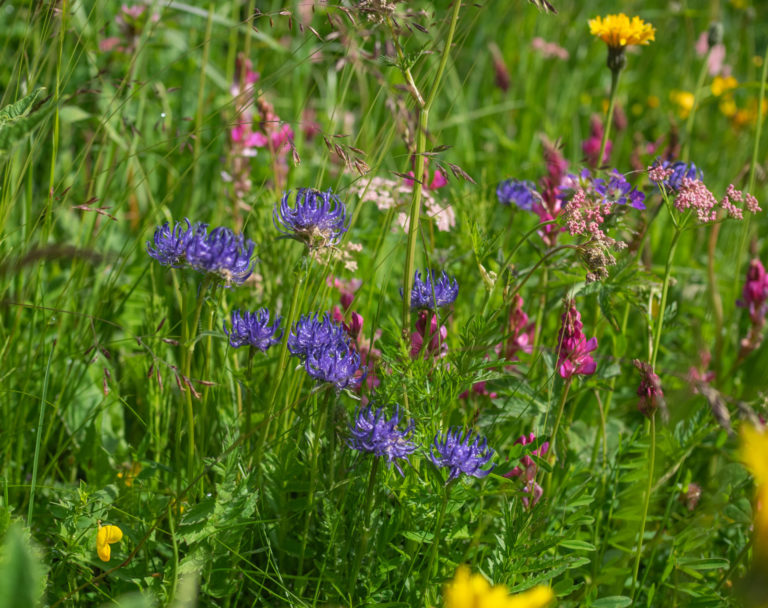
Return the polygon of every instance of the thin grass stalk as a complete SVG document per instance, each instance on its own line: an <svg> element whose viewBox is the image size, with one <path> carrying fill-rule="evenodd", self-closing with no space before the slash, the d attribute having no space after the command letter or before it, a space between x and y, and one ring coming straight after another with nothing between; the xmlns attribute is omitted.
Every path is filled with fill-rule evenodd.
<svg viewBox="0 0 768 608"><path fill-rule="evenodd" d="M433 577L437 553L439 546L442 527L449 497L453 482L449 482L444 489L443 496L430 550L428 564L424 577L423 601L425 606L430 606L429 597L429 588L432 577Z"/></svg>
<svg viewBox="0 0 768 608"><path fill-rule="evenodd" d="M365 497L364 507L362 512L364 529L360 537L360 541L354 559L353 566L348 586L349 594L353 596L358 573L361 565L363 556L367 550L370 533L370 524L373 500L375 493L375 486L376 478L379 467L380 456L374 456L371 466Z"/></svg>
<svg viewBox="0 0 768 608"><path fill-rule="evenodd" d="M691 140L695 118L699 104L699 95L707 75L710 50L705 57L700 71L697 80L696 86L694 90L694 96L693 105L688 116L685 128L685 132L686 136L682 151L681 158L682 162L688 162L690 156Z"/></svg>
<svg viewBox="0 0 768 608"><path fill-rule="evenodd" d="M649 449L648 481L645 495L637 548L633 569L633 573L631 595L633 602L636 594L636 586L643 545L643 540L649 507L650 499L653 488L653 480L655 464L656 436L655 411L649 416L650 424L650 435L651 441Z"/></svg>
<svg viewBox="0 0 768 608"><path fill-rule="evenodd" d="M27 526L30 528L34 511L34 504L40 453L42 430L44 419L45 406L50 375L50 368L53 354L56 344L55 340L51 347L43 381L43 387L40 404L38 422L36 430L36 437L32 476L30 487L30 493L27 517Z"/></svg>
<svg viewBox="0 0 768 608"><path fill-rule="evenodd" d="M661 339L664 318L667 300L672 264L677 244L681 235L681 229L676 227L667 257L665 268L658 319L655 329L655 333L652 351L650 359L651 368L655 370L656 363Z"/></svg>
<svg viewBox="0 0 768 608"><path fill-rule="evenodd" d="M556 444L557 436L561 422L570 388L572 382L572 378L568 378L565 382L562 392L550 441L549 451L551 460L554 462L557 456L556 449Z"/></svg>
<svg viewBox="0 0 768 608"><path fill-rule="evenodd" d="M600 166L603 164L603 159L613 121L614 112L618 86L621 70L619 69L611 69L611 84L608 110L605 120L603 135L601 142L597 165Z"/></svg>

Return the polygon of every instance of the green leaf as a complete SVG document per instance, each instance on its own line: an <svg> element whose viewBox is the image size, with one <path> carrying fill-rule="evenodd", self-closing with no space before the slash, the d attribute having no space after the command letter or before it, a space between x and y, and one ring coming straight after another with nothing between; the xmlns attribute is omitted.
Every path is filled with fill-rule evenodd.
<svg viewBox="0 0 768 608"><path fill-rule="evenodd" d="M677 562L679 566L681 566L695 570L708 570L728 568L730 564L728 560L723 558L680 558Z"/></svg>
<svg viewBox="0 0 768 608"><path fill-rule="evenodd" d="M40 122L47 117L49 111L53 109L53 105L47 105L50 98L41 99L45 93L45 88L40 87L25 97L0 109L0 151L6 150L14 143L30 132Z"/></svg>
<svg viewBox="0 0 768 608"><path fill-rule="evenodd" d="M632 604L632 599L626 596L609 596L607 597L598 599L591 604L592 608L623 608Z"/></svg>
<svg viewBox="0 0 768 608"><path fill-rule="evenodd" d="M4 602L13 597L13 607L18 608L34 608L38 606L43 590L44 576L45 572L41 561L35 553L31 545L28 531L18 524L13 524L9 528L4 541L0 561L0 597Z"/></svg>
<svg viewBox="0 0 768 608"><path fill-rule="evenodd" d="M593 551L596 549L594 545L585 541L577 540L567 540L560 543L559 546L569 549L580 551Z"/></svg>

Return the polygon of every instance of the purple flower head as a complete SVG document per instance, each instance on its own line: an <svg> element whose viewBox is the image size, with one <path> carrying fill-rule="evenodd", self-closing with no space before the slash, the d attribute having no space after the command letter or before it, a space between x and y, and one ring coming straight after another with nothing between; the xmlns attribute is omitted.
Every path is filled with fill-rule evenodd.
<svg viewBox="0 0 768 608"><path fill-rule="evenodd" d="M558 360L557 364L561 377L565 379L570 378L575 374L584 375L592 375L596 369L596 364L590 353L597 348L597 337L587 340L582 330L583 326L580 315L573 301L566 302L566 311L562 316L562 323L558 338Z"/></svg>
<svg viewBox="0 0 768 608"><path fill-rule="evenodd" d="M332 343L324 345L309 352L305 362L305 369L308 374L320 382L327 382L333 384L338 391L348 387L354 388L360 384L364 378L364 370L362 374L357 373L360 368L360 355L352 348L346 340L338 340Z"/></svg>
<svg viewBox="0 0 768 608"><path fill-rule="evenodd" d="M280 342L283 332L279 327L281 322L281 316L275 319L274 323L270 325L270 314L267 308L262 308L255 312L246 312L241 314L239 310L233 311L231 316L232 332L228 331L224 321L224 331L229 337L229 343L234 349L244 345L249 345L264 352L271 346Z"/></svg>
<svg viewBox="0 0 768 608"><path fill-rule="evenodd" d="M638 410L646 416L650 418L652 414L656 411L658 407L664 407L664 398L660 379L649 364L635 359L632 364L641 372L641 380L637 390L637 394L640 398L638 405Z"/></svg>
<svg viewBox="0 0 768 608"><path fill-rule="evenodd" d="M634 208L642 210L646 208L644 202L645 195L641 192L633 188L623 175L614 168L607 182L603 179L595 179L593 185L596 192L601 195L604 204L614 204L624 205L628 203Z"/></svg>
<svg viewBox="0 0 768 608"><path fill-rule="evenodd" d="M504 204L514 203L518 207L528 211L532 211L535 203L541 199L534 183L526 180L508 179L499 183L496 193L499 203Z"/></svg>
<svg viewBox="0 0 768 608"><path fill-rule="evenodd" d="M186 227L180 222L176 222L174 228L170 228L168 221L155 229L153 238L154 248L149 240L146 244L148 255L157 260L160 264L176 268L182 266L185 260L187 247L192 239L205 237L208 225L199 223L192 225L189 220L185 218Z"/></svg>
<svg viewBox="0 0 768 608"><path fill-rule="evenodd" d="M396 429L401 420L399 407L396 407L392 417L388 420L380 408L374 410L371 405L358 411L353 424L349 427L351 438L348 444L350 448L363 452L368 452L380 457L386 457L389 465L394 464L400 474L405 476L398 460L399 458L408 461L408 456L416 450L417 445L408 439L414 431L414 423L412 419L404 431Z"/></svg>
<svg viewBox="0 0 768 608"><path fill-rule="evenodd" d="M312 315L302 315L298 321L294 324L288 337L287 346L292 355L297 356L304 360L314 351L338 342L346 343L347 337L343 326L333 321L327 311L321 319L316 313Z"/></svg>
<svg viewBox="0 0 768 608"><path fill-rule="evenodd" d="M236 235L229 228L218 227L206 235L197 233L189 242L186 251L186 260L189 266L199 271L218 275L230 283L242 284L252 273L253 262L252 257L255 245L250 239L246 239L242 235Z"/></svg>
<svg viewBox="0 0 768 608"><path fill-rule="evenodd" d="M436 281L432 271L427 270L423 280L419 271L415 272L414 284L411 293L411 309L434 309L452 304L455 300L458 294L459 287L455 278L451 279L444 270Z"/></svg>
<svg viewBox="0 0 768 608"><path fill-rule="evenodd" d="M664 169L672 169L672 174L662 182L667 189L676 191L680 190L683 184L683 179L686 178L690 180L703 180L703 172L696 167L694 163L686 163L681 161L677 161L673 163L669 161L663 161L661 164Z"/></svg>
<svg viewBox="0 0 768 608"><path fill-rule="evenodd" d="M462 431L458 426L444 435L439 433L435 436L433 444L430 448L430 458L437 467L446 467L450 469L449 482L459 477L462 473L479 478L486 477L495 467L494 463L487 469L480 468L490 461L494 453L493 449L487 447L487 440L475 434L473 442L473 431Z"/></svg>
<svg viewBox="0 0 768 608"><path fill-rule="evenodd" d="M295 198L295 207L290 207L289 202L290 191L285 193L280 203L273 211L273 220L278 231L290 237L301 241L311 248L333 245L339 242L342 235L347 229L344 224L346 219L346 209L344 203L330 190L326 192L308 188L299 188Z"/></svg>

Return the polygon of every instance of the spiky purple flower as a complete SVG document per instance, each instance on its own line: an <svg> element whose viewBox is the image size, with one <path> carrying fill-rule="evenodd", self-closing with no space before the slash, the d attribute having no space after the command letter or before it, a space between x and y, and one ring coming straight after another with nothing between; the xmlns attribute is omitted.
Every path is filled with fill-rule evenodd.
<svg viewBox="0 0 768 608"><path fill-rule="evenodd" d="M353 424L349 427L351 438L348 444L350 448L363 452L371 453L377 456L386 458L390 467L393 463L402 476L405 476L398 460L403 459L408 461L408 456L416 450L417 446L407 438L412 435L415 426L412 419L404 431L396 429L401 420L399 407L396 407L391 419L387 419L381 408L375 409L370 405L358 411Z"/></svg>
<svg viewBox="0 0 768 608"><path fill-rule="evenodd" d="M357 387L364 378L364 373L360 374L357 373L360 368L360 355L352 348L347 340L338 340L332 343L324 345L309 352L305 362L305 371L319 382L327 382L333 384L338 391L348 387Z"/></svg>
<svg viewBox="0 0 768 608"><path fill-rule="evenodd" d="M487 447L487 440L475 434L473 442L473 431L464 431L457 426L443 435L439 433L435 436L433 444L430 448L430 458L436 466L449 468L450 472L448 481L456 479L462 473L479 478L486 477L495 467L494 463L487 469L481 468L490 461L494 453L493 449Z"/></svg>
<svg viewBox="0 0 768 608"><path fill-rule="evenodd" d="M330 314L326 312L323 317L319 318L317 312L313 315L302 315L298 321L294 324L288 337L287 346L292 355L306 359L312 351L340 341L344 343L347 339L347 335L342 325L333 321Z"/></svg>
<svg viewBox="0 0 768 608"><path fill-rule="evenodd" d="M271 346L280 342L283 332L279 327L281 322L281 316L275 319L274 323L270 324L270 314L267 308L262 308L255 312L247 312L242 313L238 310L233 311L231 317L232 329L230 333L227 329L226 322L224 322L224 331L229 337L229 343L234 349L244 345L249 345L264 352Z"/></svg>
<svg viewBox="0 0 768 608"><path fill-rule="evenodd" d="M436 281L433 272L427 269L423 280L419 271L415 272L414 284L411 293L411 309L434 309L452 304L455 300L458 294L459 287L455 277L452 279L443 271Z"/></svg>
<svg viewBox="0 0 768 608"><path fill-rule="evenodd" d="M610 177L607 181L603 179L595 179L593 182L594 189L603 199L604 204L608 204L615 203L620 205L624 205L628 203L634 208L642 210L646 208L644 202L645 195L632 187L623 174L614 169L611 173Z"/></svg>
<svg viewBox="0 0 768 608"><path fill-rule="evenodd" d="M242 284L252 273L252 257L255 245L250 239L245 239L242 234L236 236L233 231L225 227L217 227L205 236L197 235L189 242L186 252L186 262L193 268L199 271L218 275L228 282Z"/></svg>
<svg viewBox="0 0 768 608"><path fill-rule="evenodd" d="M664 160L661 164L664 169L672 169L672 174L662 182L667 189L676 191L680 190L683 185L683 179L686 178L690 180L703 180L703 173L693 162L687 163L680 161L672 162Z"/></svg>
<svg viewBox="0 0 768 608"><path fill-rule="evenodd" d="M207 225L200 223L191 224L189 220L185 218L186 228L182 222L176 222L172 230L168 221L156 228L153 237L154 248L149 240L146 245L148 255L157 260L160 264L176 268L182 266L185 260L187 247L191 240L197 237L204 236L207 230Z"/></svg>
<svg viewBox="0 0 768 608"><path fill-rule="evenodd" d="M499 203L504 204L514 203L518 207L528 211L532 211L535 203L541 199L534 183L526 180L507 179L499 183L496 193Z"/></svg>
<svg viewBox="0 0 768 608"><path fill-rule="evenodd" d="M309 188L299 188L295 198L295 206L291 207L289 203L290 191L284 194L279 205L276 205L273 211L273 220L277 230L289 237L302 241L311 248L336 244L347 229L344 224L346 219L346 209L344 203L331 190L324 192Z"/></svg>

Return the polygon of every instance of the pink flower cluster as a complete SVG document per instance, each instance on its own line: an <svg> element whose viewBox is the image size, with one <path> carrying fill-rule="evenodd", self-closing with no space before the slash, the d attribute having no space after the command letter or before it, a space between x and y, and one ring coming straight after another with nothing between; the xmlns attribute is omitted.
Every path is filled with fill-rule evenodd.
<svg viewBox="0 0 768 608"><path fill-rule="evenodd" d="M739 219L743 219L743 212L741 208L736 207L735 203L743 203L747 210L753 214L762 211L757 200L753 195L737 190L733 184L729 184L725 195L720 204L728 212L729 216Z"/></svg>
<svg viewBox="0 0 768 608"><path fill-rule="evenodd" d="M650 418L659 407L663 407L663 394L660 379L649 364L636 359L632 362L641 374L641 380L637 390L637 394L640 398L638 405L638 410L646 416Z"/></svg>
<svg viewBox="0 0 768 608"><path fill-rule="evenodd" d="M522 498L523 504L527 508L538 503L543 493L543 489L535 480L538 468L536 464L530 455L542 457L548 452L549 442L544 442L536 449L520 458L521 465L516 466L510 471L502 476L509 478L521 478L524 483L523 492L530 495L532 499L532 505L528 496ZM525 446L535 442L536 438L535 433L530 433L527 438L524 434L515 441L515 445L521 445Z"/></svg>
<svg viewBox="0 0 768 608"><path fill-rule="evenodd" d="M523 298L518 294L516 294L510 307L507 329L507 336L504 341L496 346L496 352L498 356L503 358L512 363L518 360L518 352L528 353L532 352L535 333L535 322L529 322L529 317L523 310ZM507 369L512 368L509 365Z"/></svg>
<svg viewBox="0 0 768 608"><path fill-rule="evenodd" d="M566 61L569 57L569 52L564 48L553 42L549 42L540 37L535 37L531 42L531 48L546 58L555 58Z"/></svg>
<svg viewBox="0 0 768 608"><path fill-rule="evenodd" d="M694 210L699 220L704 223L710 222L715 220L717 215L715 208L718 201L701 180L683 177L681 181L681 185L674 200L674 205L678 211L684 212L690 209Z"/></svg>
<svg viewBox="0 0 768 608"><path fill-rule="evenodd" d="M542 222L549 221L556 219L562 211L562 201L560 197L560 189L567 175L568 163L559 151L556 146L544 139L543 146L547 170L547 174L541 178L540 185L542 190L541 201L534 204L533 209L539 216ZM561 230L557 225L549 224L538 233L547 246L553 247Z"/></svg>
<svg viewBox="0 0 768 608"><path fill-rule="evenodd" d="M427 323L428 312L423 310L419 313L419 317L415 324L416 331L411 334L411 358L415 359L420 357L438 359L446 356L448 349L446 342L447 336L447 329L444 325L438 326L438 319L436 315L432 315L428 328Z"/></svg>
<svg viewBox="0 0 768 608"><path fill-rule="evenodd" d="M588 340L583 332L583 324L579 313L575 306L575 302L573 300L565 302L566 310L562 316L562 323L558 338L558 358L557 365L559 369L560 376L566 380L576 374L583 375L592 375L596 370L596 364L590 353L597 348L597 338L593 337Z"/></svg>
<svg viewBox="0 0 768 608"><path fill-rule="evenodd" d="M671 166L664 167L663 163L655 163L650 167L648 169L648 175L650 180L656 183L661 183L667 180L674 172Z"/></svg>
<svg viewBox="0 0 768 608"><path fill-rule="evenodd" d="M736 302L737 306L748 309L751 326L748 335L741 340L741 349L740 356L744 356L758 347L761 343L766 314L768 310L768 275L761 261L755 258L751 260L742 294L742 298Z"/></svg>
<svg viewBox="0 0 768 608"><path fill-rule="evenodd" d="M590 122L590 137L582 143L582 151L586 159L587 164L594 169L607 163L610 157L612 149L612 142L608 140L603 154L602 161L598 159L604 131L603 123L597 115L592 115Z"/></svg>

